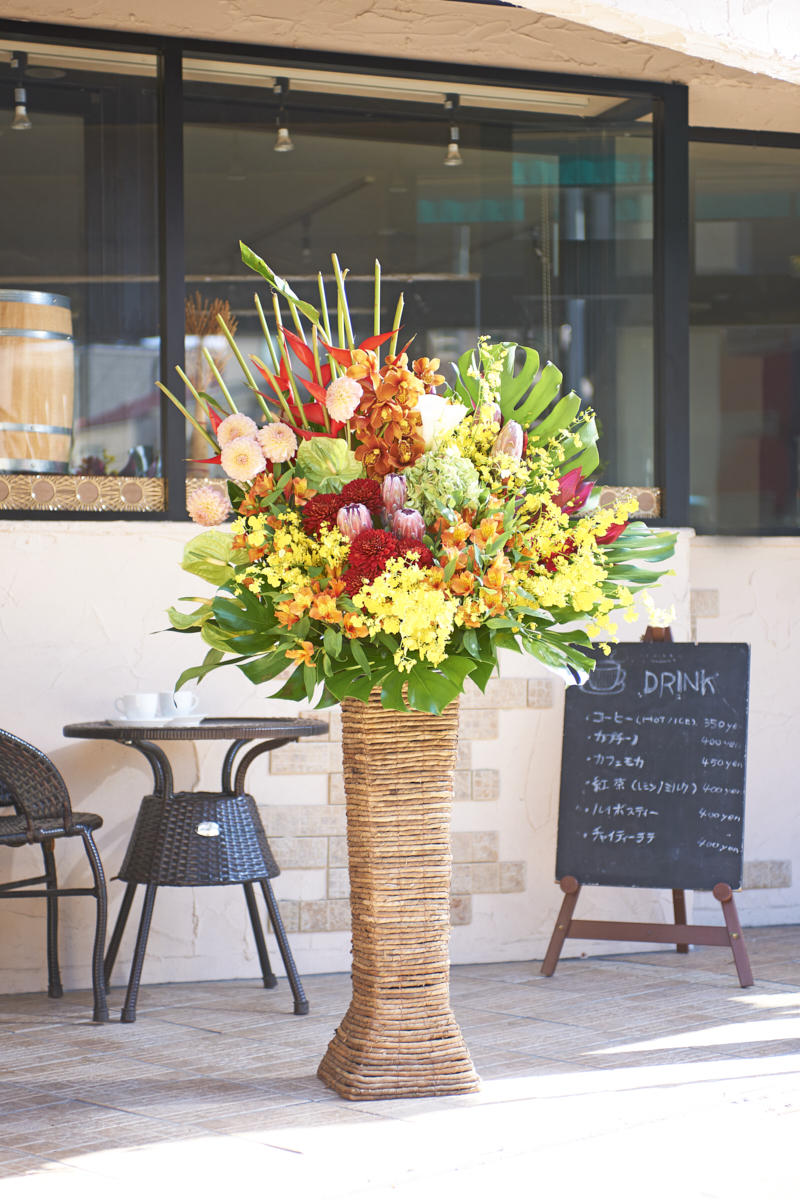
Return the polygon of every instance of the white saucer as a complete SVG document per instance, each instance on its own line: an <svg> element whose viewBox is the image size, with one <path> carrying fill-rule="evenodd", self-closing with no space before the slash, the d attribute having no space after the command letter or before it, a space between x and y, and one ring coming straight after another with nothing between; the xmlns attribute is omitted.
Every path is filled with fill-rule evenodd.
<svg viewBox="0 0 800 1200"><path fill-rule="evenodd" d="M167 717L154 717L146 719L109 718L107 722L109 725L117 727L154 727L168 724L174 719Z"/></svg>
<svg viewBox="0 0 800 1200"><path fill-rule="evenodd" d="M198 723L207 718L207 713L193 712L191 715L168 718L166 723L172 726L190 726Z"/></svg>

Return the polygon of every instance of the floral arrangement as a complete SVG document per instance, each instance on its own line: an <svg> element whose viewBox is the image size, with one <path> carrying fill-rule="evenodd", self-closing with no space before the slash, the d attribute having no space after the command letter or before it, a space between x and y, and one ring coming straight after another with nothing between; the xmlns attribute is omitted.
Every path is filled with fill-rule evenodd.
<svg viewBox="0 0 800 1200"><path fill-rule="evenodd" d="M276 324L271 333L257 295L255 299L269 359L245 359L224 321L219 322L243 372L259 418L240 412L213 361L209 365L220 395L198 391L181 371L204 422L161 385L214 453L205 461L219 463L228 478L228 499L210 483L194 491L189 514L200 525L219 525L235 514L229 532L211 528L188 543L182 566L218 589L189 613L168 610L175 630L199 633L209 648L203 663L184 672L178 685L232 662L254 683L269 681L291 669L276 698L317 701L319 708L352 696L364 700L379 686L384 707L439 712L460 692L467 676L484 689L503 649L525 652L574 681L593 668L592 638L607 648L617 631L616 611L635 619L634 593L657 581L664 571L650 565L671 555L675 536L630 521L637 502L624 498L613 508L601 508L589 477L599 464L595 419L574 392L560 397L562 373L530 348L484 339L460 358L448 383L436 359L414 358L410 340L398 350L403 300L398 301L392 331L380 333L381 267L375 267L373 334L356 344L346 294L346 274L333 256L336 299L329 312L323 276L318 275L319 309L304 301L250 249L242 245L243 261L269 282Z"/></svg>

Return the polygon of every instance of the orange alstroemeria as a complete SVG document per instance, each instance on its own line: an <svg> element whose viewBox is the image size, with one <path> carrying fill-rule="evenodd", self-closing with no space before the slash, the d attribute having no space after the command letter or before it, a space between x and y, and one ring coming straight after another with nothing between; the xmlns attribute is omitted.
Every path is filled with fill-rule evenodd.
<svg viewBox="0 0 800 1200"><path fill-rule="evenodd" d="M485 586L491 589L499 591L503 586L511 568L511 564L508 558L500 552L495 558L484 576L484 582Z"/></svg>
<svg viewBox="0 0 800 1200"><path fill-rule="evenodd" d="M315 648L312 642L302 640L298 648L287 650L285 656L299 664L306 666L313 666L313 657Z"/></svg>
<svg viewBox="0 0 800 1200"><path fill-rule="evenodd" d="M441 535L442 545L447 548L453 548L460 549L465 546L468 539L473 532L472 526L466 520L460 519L451 527L447 527L446 522L442 521Z"/></svg>
<svg viewBox="0 0 800 1200"><path fill-rule="evenodd" d="M275 614L280 624L290 628L302 617L314 600L314 595L310 588L299 588L292 600L283 602L276 606Z"/></svg>
<svg viewBox="0 0 800 1200"><path fill-rule="evenodd" d="M485 549L486 545L502 532L502 514L482 519L478 527L474 530L470 536L471 541L481 550Z"/></svg>
<svg viewBox="0 0 800 1200"><path fill-rule="evenodd" d="M329 623L341 623L344 615L337 609L335 597L328 592L323 592L314 598L309 611L309 615L313 618Z"/></svg>
<svg viewBox="0 0 800 1200"><path fill-rule="evenodd" d="M301 508L312 498L317 494L316 490L310 487L305 479L296 477L292 479L291 484L295 506Z"/></svg>
<svg viewBox="0 0 800 1200"><path fill-rule="evenodd" d="M356 613L347 612L344 616L344 631L347 637L351 639L359 638L368 636L369 631L361 616Z"/></svg>
<svg viewBox="0 0 800 1200"><path fill-rule="evenodd" d="M448 585L450 591L455 595L464 596L471 594L474 590L475 586L475 578L468 571L455 572Z"/></svg>

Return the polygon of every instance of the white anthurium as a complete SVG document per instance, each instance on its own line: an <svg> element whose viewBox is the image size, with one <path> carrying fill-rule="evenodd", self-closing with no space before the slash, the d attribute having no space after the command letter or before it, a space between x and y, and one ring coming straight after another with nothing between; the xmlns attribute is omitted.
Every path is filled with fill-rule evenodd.
<svg viewBox="0 0 800 1200"><path fill-rule="evenodd" d="M422 434L427 452L437 440L458 426L467 414L468 410L466 406L457 402L450 402L445 398L432 393L426 393L417 400L417 408L422 420Z"/></svg>

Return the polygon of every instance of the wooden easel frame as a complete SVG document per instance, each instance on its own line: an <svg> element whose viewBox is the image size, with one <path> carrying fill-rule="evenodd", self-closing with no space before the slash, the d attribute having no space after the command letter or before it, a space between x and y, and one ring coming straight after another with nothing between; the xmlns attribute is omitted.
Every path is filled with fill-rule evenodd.
<svg viewBox="0 0 800 1200"><path fill-rule="evenodd" d="M653 924L641 922L617 922L593 920L574 920L573 915L581 889L579 881L574 876L566 876L559 881L564 898L540 973L550 977L554 973L566 938L675 944L679 953L688 953L689 945L729 946L732 952L741 988L753 986L754 980L731 887L725 883L717 883L711 893L721 903L725 927L686 924L685 891L681 889L672 889L675 924Z"/></svg>
<svg viewBox="0 0 800 1200"><path fill-rule="evenodd" d="M674 924L654 924L639 922L616 922L592 920L574 920L573 916L582 886L576 877L568 875L559 880L564 897L552 936L541 969L541 974L549 977L554 973L566 938L675 944L678 953L688 953L689 945L729 946L732 952L741 988L753 986L754 980L731 887L726 883L717 883L711 891L722 907L724 927L686 924L685 893L683 889L672 889ZM642 642L672 642L671 629L649 626L642 638Z"/></svg>

